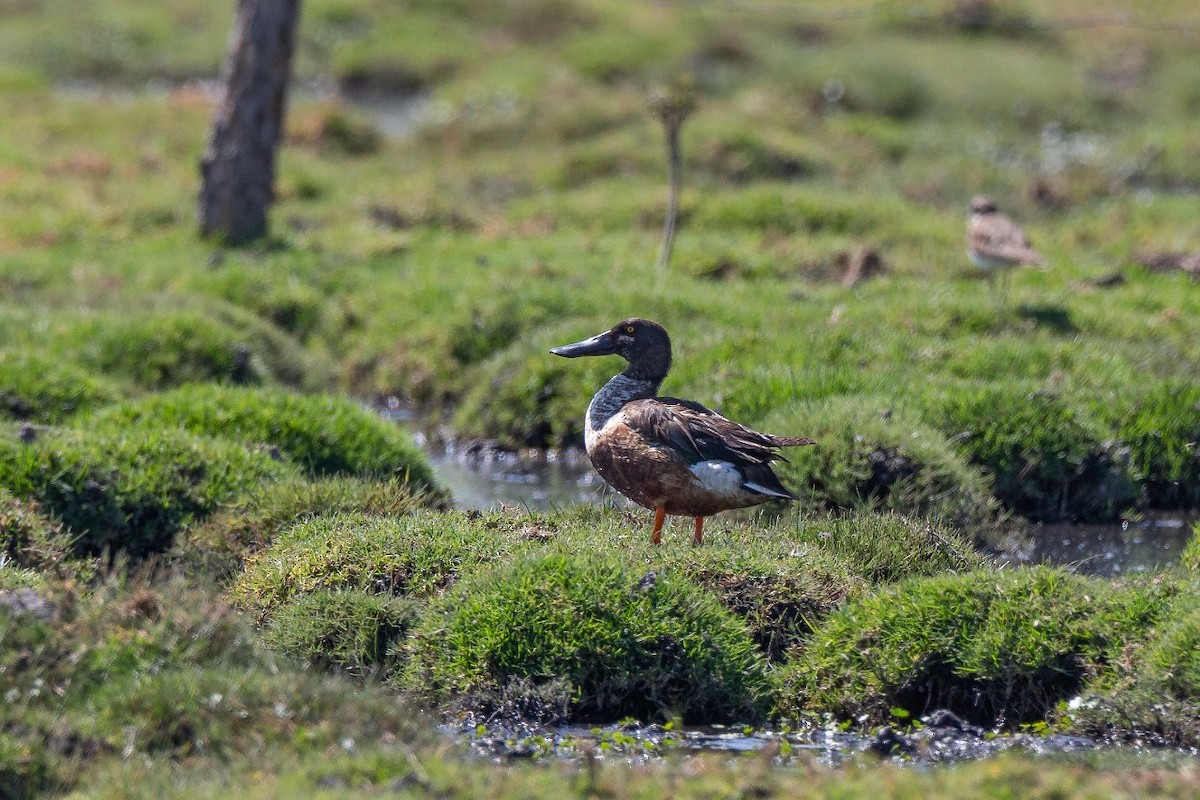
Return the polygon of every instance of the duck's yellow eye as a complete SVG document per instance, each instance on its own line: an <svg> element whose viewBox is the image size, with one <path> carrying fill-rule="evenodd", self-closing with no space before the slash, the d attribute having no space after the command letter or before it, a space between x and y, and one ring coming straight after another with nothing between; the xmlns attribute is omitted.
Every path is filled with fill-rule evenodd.
<svg viewBox="0 0 1200 800"><path fill-rule="evenodd" d="M636 331L633 325L630 325L626 326L625 331L628 334L632 334Z"/></svg>

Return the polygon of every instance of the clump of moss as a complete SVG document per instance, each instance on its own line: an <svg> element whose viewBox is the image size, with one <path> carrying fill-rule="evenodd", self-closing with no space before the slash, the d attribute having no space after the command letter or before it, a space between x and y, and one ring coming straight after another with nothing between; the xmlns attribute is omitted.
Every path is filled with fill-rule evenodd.
<svg viewBox="0 0 1200 800"><path fill-rule="evenodd" d="M151 584L137 577L101 585L94 591L64 590L50 616L0 614L0 695L6 698L5 734L0 735L0 788L69 790L93 763L123 752L126 757L164 756L170 759L215 756L226 764L233 755L253 761L282 747L299 755L337 749L347 737L364 747L396 735L415 743L426 735L418 714L393 695L291 666L264 652L244 620L221 602L175 578Z"/></svg>
<svg viewBox="0 0 1200 800"><path fill-rule="evenodd" d="M1125 649L1156 622L1173 591L1170 584L1123 587L1046 567L1008 572L984 571L909 580L853 601L829 617L781 673L781 709L786 714L827 710L838 717L884 723L895 707L916 716L936 708L947 708L984 726L1012 725L1046 719L1060 702L1076 694L1088 678L1117 661Z"/></svg>
<svg viewBox="0 0 1200 800"><path fill-rule="evenodd" d="M467 700L473 692L494 692L518 679L544 684L554 675L571 687L571 716L578 720L661 719L677 715L686 721L731 722L761 718L768 687L763 661L743 625L710 596L676 574L647 574L609 556L581 558L554 553L514 561L496 570L464 579L457 588L434 602L410 638L411 667L405 675L408 685L441 699Z"/></svg>
<svg viewBox="0 0 1200 800"><path fill-rule="evenodd" d="M330 591L320 591L295 597L275 613L264 631L264 641L273 648L321 667L342 669L356 675L366 675L376 671L388 673L394 670L397 662L395 645L402 641L415 619L414 605L408 598L345 589Z"/></svg>
<svg viewBox="0 0 1200 800"><path fill-rule="evenodd" d="M296 595L328 590L353 589L375 593L424 595L442 589L457 579L461 572L494 560L517 546L517 537L505 535L505 522L495 516L423 512L392 519L359 513L330 513L307 520L282 533L270 547L248 559L245 570L231 589L233 600L262 619L268 619L281 605Z"/></svg>
<svg viewBox="0 0 1200 800"><path fill-rule="evenodd" d="M136 559L170 548L176 533L185 525L214 511L217 506L258 484L294 474L292 467L234 443L170 430L88 431L59 429L42 432L29 444L10 437L0 437L0 484L19 497L36 500L44 510L63 522L74 537L74 552L85 555L120 551Z"/></svg>
<svg viewBox="0 0 1200 800"><path fill-rule="evenodd" d="M42 424L56 424L79 412L114 402L119 398L118 389L108 381L71 363L25 351L0 351L0 416Z"/></svg>
<svg viewBox="0 0 1200 800"><path fill-rule="evenodd" d="M1107 738L1129 739L1135 736L1177 746L1196 747L1200 742L1200 609L1190 595L1177 603L1171 614L1161 622L1154 636L1147 637L1139 646L1130 650L1116 679L1097 681L1065 711L1066 720L1074 728L1091 735Z"/></svg>
<svg viewBox="0 0 1200 800"><path fill-rule="evenodd" d="M1130 473L1128 456L1112 445L1106 444L1094 420L1056 394L993 387L959 390L931 400L934 424L956 441L972 461L991 472L995 495L1010 509L1034 521L1098 522L1114 520L1137 500L1137 486Z"/></svg>
<svg viewBox="0 0 1200 800"><path fill-rule="evenodd" d="M1117 438L1129 448L1131 468L1141 479L1147 502L1152 508L1171 509L1191 509L1200 506L1200 386L1193 381L1164 381L1137 399L1129 409L1120 403L1121 414L1115 422Z"/></svg>
<svg viewBox="0 0 1200 800"><path fill-rule="evenodd" d="M879 508L916 516L937 517L959 525L978 524L994 518L998 510L983 476L965 462L940 433L891 410L879 400L837 398L819 404L788 408L773 414L763 425L770 430L800 430L817 441L817 445L787 450L777 471L784 483L801 497L801 502L828 511L869 508Z"/></svg>
<svg viewBox="0 0 1200 800"><path fill-rule="evenodd" d="M397 477L425 490L433 487L432 472L420 450L404 430L347 399L326 395L301 395L279 389L252 389L199 383L105 409L94 417L95 424L119 427L139 425L183 428L191 433L238 440L248 445L271 447L313 476L344 475L381 478Z"/></svg>
<svg viewBox="0 0 1200 800"><path fill-rule="evenodd" d="M423 508L448 508L443 494L416 489L413 485L398 478L377 479L339 476L314 480L302 477L263 484L245 496L223 505L217 512L189 527L172 550L173 558L189 566L193 572L211 574L222 583L241 571L243 560L248 553L260 551L271 543L279 532L312 516L336 512L351 512L392 517L407 515Z"/></svg>

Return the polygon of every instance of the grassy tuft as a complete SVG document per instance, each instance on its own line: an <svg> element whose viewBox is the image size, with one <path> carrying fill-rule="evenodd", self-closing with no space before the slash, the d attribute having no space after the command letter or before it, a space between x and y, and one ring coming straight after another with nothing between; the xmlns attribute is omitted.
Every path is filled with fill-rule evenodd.
<svg viewBox="0 0 1200 800"><path fill-rule="evenodd" d="M1193 533L1181 555L1181 563L1184 568L1192 572L1200 572L1200 524L1195 524L1192 529Z"/></svg>
<svg viewBox="0 0 1200 800"><path fill-rule="evenodd" d="M180 431L90 431L58 429L41 432L30 444L0 435L0 484L19 497L36 500L45 511L63 522L74 537L75 551L80 554L122 551L135 559L170 548L176 534L189 522L213 512L220 505L259 484L294 474L293 467L234 443L190 435Z"/></svg>
<svg viewBox="0 0 1200 800"><path fill-rule="evenodd" d="M350 400L326 395L300 395L277 389L249 389L208 384L183 386L170 392L150 396L101 411L91 420L97 425L118 428L129 426L180 427L194 434L234 439L247 445L273 447L287 460L295 463L313 477L343 475L378 478L397 477L420 489L433 489L433 476L423 455L404 430Z"/></svg>
<svg viewBox="0 0 1200 800"><path fill-rule="evenodd" d="M839 718L884 723L896 707L916 717L935 708L947 708L984 726L1013 725L1047 719L1061 701L1077 694L1087 679L1118 661L1127 645L1137 640L1160 616L1172 591L1171 585L1119 587L1046 567L1005 572L985 571L910 580L853 601L828 618L781 674L783 712L829 711Z"/></svg>
<svg viewBox="0 0 1200 800"><path fill-rule="evenodd" d="M268 321L237 307L201 298L183 300L160 295L135 296L111 300L107 306L84 313L58 309L33 315L26 309L14 308L0 324L0 334L4 334L6 323L19 343L111 378L122 380L146 389L159 390L187 383L209 381L245 385L276 384L310 387L326 378L321 357L305 350L293 339Z"/></svg>
<svg viewBox="0 0 1200 800"><path fill-rule="evenodd" d="M770 430L798 430L817 440L817 445L784 451L788 462L779 465L777 470L785 484L802 498L802 502L828 511L873 508L944 519L959 525L978 524L996 516L997 509L984 478L959 455L941 434L890 409L882 400L870 397L858 399L839 398L774 413L763 425Z"/></svg>
<svg viewBox="0 0 1200 800"><path fill-rule="evenodd" d="M1094 420L1056 394L998 387L972 390L964 389L932 399L931 413L938 428L953 436L971 460L991 472L995 496L1013 511L1035 521L1111 521L1137 500L1137 487L1131 475L1128 458L1106 443Z"/></svg>
<svg viewBox="0 0 1200 800"><path fill-rule="evenodd" d="M243 560L248 553L260 551L270 544L279 532L318 514L338 512L354 512L391 517L407 515L426 507L444 508L447 502L441 494L415 490L411 484L395 478L380 480L342 476L315 480L300 477L267 483L255 488L246 496L225 504L214 514L188 527L172 551L172 557L186 565L196 574L209 574L223 584L241 571Z"/></svg>
<svg viewBox="0 0 1200 800"><path fill-rule="evenodd" d="M1116 677L1097 682L1065 713L1066 719L1074 728L1090 735L1117 740L1146 739L1176 746L1195 747L1200 744L1200 610L1192 594L1181 596L1166 619L1161 620L1156 632L1128 652Z"/></svg>
<svg viewBox="0 0 1200 800"><path fill-rule="evenodd" d="M402 641L415 619L415 607L407 598L367 593L355 590L320 591L294 597L274 615L264 632L264 641L272 648L322 667L341 669L355 675L367 675L377 671L388 673L396 668L395 645Z"/></svg>
<svg viewBox="0 0 1200 800"><path fill-rule="evenodd" d="M1190 509L1200 507L1200 386L1193 381L1162 381L1135 400L1097 410L1099 414L1117 412L1120 416L1115 420L1118 439L1129 448L1131 469L1141 478L1148 504L1153 508L1168 509Z"/></svg>
<svg viewBox="0 0 1200 800"><path fill-rule="evenodd" d="M812 522L804 527L801 537L820 545L823 549L839 558L852 572L873 584L893 582L913 577L934 575L946 572L965 572L985 566L986 560L962 535L933 521L885 513L881 514L859 514Z"/></svg>
<svg viewBox="0 0 1200 800"><path fill-rule="evenodd" d="M0 351L0 418L8 418L42 424L57 424L79 412L114 402L119 398L118 389L111 382L68 362L43 356L32 351L19 350L15 351Z"/></svg>
<svg viewBox="0 0 1200 800"><path fill-rule="evenodd" d="M0 487L0 560L4 568L23 570L35 575L53 575L60 578L85 578L91 575L94 565L88 560L73 559L74 537L64 529L62 524L43 514L36 502L16 498L6 489Z"/></svg>
<svg viewBox="0 0 1200 800"><path fill-rule="evenodd" d="M686 721L724 722L751 721L762 715L767 686L764 663L744 627L708 595L674 573L642 573L617 559L598 555L583 559L558 553L517 560L493 571L467 578L428 610L410 641L411 667L407 682L442 699L468 702L471 693L499 691L514 680L545 684L554 675L571 689L571 716L579 720L664 719L680 716Z"/></svg>
<svg viewBox="0 0 1200 800"><path fill-rule="evenodd" d="M351 589L388 594L427 595L452 583L461 573L479 564L493 561L516 546L516 537L503 535L508 522L496 515L482 516L477 514L420 512L395 519L359 513L330 513L301 522L278 537L270 547L249 559L245 570L231 589L235 602L265 620L294 595L330 590Z"/></svg>

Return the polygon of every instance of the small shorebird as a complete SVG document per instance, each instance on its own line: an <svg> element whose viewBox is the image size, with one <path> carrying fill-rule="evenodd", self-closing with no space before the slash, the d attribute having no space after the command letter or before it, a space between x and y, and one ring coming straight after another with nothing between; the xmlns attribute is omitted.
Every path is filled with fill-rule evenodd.
<svg viewBox="0 0 1200 800"><path fill-rule="evenodd" d="M796 499L771 471L770 462L781 458L775 448L816 444L812 439L764 434L742 426L695 402L656 395L671 365L671 344L665 328L647 319L629 318L590 339L550 349L551 354L567 357L619 355L629 363L626 369L609 380L592 398L585 416L585 446L593 466L609 485L636 503L655 511L651 543L659 545L665 514L694 518L694 543L701 544L704 517L729 509L753 506L767 501Z"/></svg>
<svg viewBox="0 0 1200 800"><path fill-rule="evenodd" d="M998 273L1001 279L1000 296L1004 296L1006 289L1005 282L1011 269L1021 265L1045 265L1043 257L1033 249L1021 228L1007 216L998 211L994 203L987 197L980 195L971 200L967 234L968 255L974 264L986 271L990 280Z"/></svg>

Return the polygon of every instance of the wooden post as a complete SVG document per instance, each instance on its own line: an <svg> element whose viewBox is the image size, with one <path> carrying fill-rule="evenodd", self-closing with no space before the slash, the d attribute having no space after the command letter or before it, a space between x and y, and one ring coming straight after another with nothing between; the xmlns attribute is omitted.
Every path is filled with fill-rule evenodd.
<svg viewBox="0 0 1200 800"><path fill-rule="evenodd" d="M198 206L199 232L237 246L267 234L267 210L274 198L275 154L283 126L292 56L300 9L300 0L238 0L237 13L223 76L224 93L214 117L210 140L201 164L202 183Z"/></svg>
<svg viewBox="0 0 1200 800"><path fill-rule="evenodd" d="M663 231L660 253L657 266L660 273L664 272L669 265L675 234L682 177L682 156L680 142L680 134L684 124L695 108L694 97L688 88L678 85L652 93L649 105L659 118L665 133L668 165L668 205Z"/></svg>

